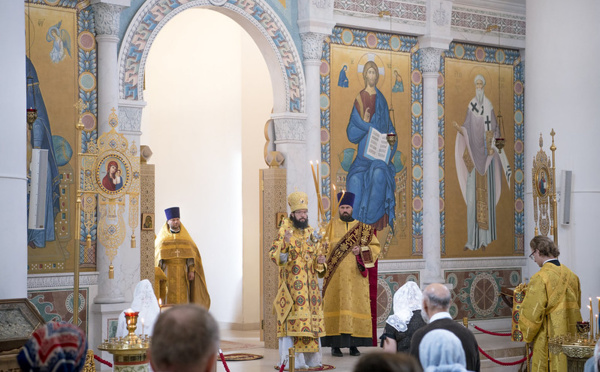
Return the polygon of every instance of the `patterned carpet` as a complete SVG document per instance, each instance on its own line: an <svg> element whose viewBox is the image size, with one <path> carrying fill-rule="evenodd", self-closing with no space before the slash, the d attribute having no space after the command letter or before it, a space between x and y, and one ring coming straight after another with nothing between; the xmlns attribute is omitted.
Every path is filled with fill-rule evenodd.
<svg viewBox="0 0 600 372"><path fill-rule="evenodd" d="M223 352L228 351L257 348L262 348L264 347L262 343L244 343L221 340L220 343L220 348L221 348Z"/></svg>
<svg viewBox="0 0 600 372"><path fill-rule="evenodd" d="M247 361L261 359L264 357L261 355L246 353L233 353L231 354L224 354L224 358L227 362L232 361Z"/></svg>
<svg viewBox="0 0 600 372"><path fill-rule="evenodd" d="M296 369L294 370L300 372L317 371L321 371L332 370L336 368L332 365L327 364L323 364L322 367L317 367L305 369ZM274 366L275 371L276 370L280 370L278 366Z"/></svg>

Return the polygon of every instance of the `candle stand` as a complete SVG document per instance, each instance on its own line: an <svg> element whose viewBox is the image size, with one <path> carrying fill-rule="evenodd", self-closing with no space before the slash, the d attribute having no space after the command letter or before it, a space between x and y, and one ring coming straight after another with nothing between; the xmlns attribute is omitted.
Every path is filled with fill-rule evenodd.
<svg viewBox="0 0 600 372"><path fill-rule="evenodd" d="M98 348L101 350L109 352L113 355L113 371L118 372L149 372L149 367L147 353L150 343L150 337L147 335L136 336L135 331L137 327L138 312L126 312L125 315L127 326L129 332L127 336L105 340Z"/></svg>
<svg viewBox="0 0 600 372"><path fill-rule="evenodd" d="M561 353L565 354L567 358L567 372L583 371L585 363L588 359L594 355L595 344L597 340L592 336L590 334L589 322L578 322L577 326L578 334L576 335L566 334L568 335L554 337L549 339L549 351L555 355Z"/></svg>

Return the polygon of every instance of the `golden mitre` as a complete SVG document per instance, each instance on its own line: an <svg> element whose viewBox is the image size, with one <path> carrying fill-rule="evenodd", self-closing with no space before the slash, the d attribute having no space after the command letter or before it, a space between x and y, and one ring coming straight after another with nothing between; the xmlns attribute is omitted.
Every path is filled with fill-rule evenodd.
<svg viewBox="0 0 600 372"><path fill-rule="evenodd" d="M295 212L296 210L303 209L308 209L308 198L306 193L297 191L292 193L288 196L288 203L292 212Z"/></svg>

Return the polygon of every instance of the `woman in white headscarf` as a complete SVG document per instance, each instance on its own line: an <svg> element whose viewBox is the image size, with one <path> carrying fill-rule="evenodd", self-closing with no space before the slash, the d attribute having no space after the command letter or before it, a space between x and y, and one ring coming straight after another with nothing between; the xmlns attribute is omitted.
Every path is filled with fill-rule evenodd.
<svg viewBox="0 0 600 372"><path fill-rule="evenodd" d="M159 306L152 285L149 280L145 279L137 284L134 292L134 296L130 308L135 311L139 312L137 326L135 333L138 335L144 334L151 335L153 328L155 322L160 313ZM117 333L116 337L125 337L128 333L124 312L124 311L119 315Z"/></svg>
<svg viewBox="0 0 600 372"><path fill-rule="evenodd" d="M408 281L395 292L393 300L393 314L388 317L383 335L380 337L382 341L381 346L386 352L408 352L410 347L410 342L414 332L426 324L421 315L422 302L423 300L422 292L416 283L412 281Z"/></svg>
<svg viewBox="0 0 600 372"><path fill-rule="evenodd" d="M466 359L464 350L461 342L457 336L448 330L442 329L435 329L426 333L419 346L419 358L422 366L425 372L466 372Z"/></svg>

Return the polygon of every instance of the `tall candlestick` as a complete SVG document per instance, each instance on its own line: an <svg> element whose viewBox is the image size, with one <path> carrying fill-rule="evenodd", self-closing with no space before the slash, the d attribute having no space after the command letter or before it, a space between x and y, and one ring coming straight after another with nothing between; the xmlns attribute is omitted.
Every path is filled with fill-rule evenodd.
<svg viewBox="0 0 600 372"><path fill-rule="evenodd" d="M318 221L320 224L321 218L321 216L324 216L324 214L321 200L319 186L315 172L313 163L314 162L310 161L311 168L317 196L318 214Z"/></svg>
<svg viewBox="0 0 600 372"><path fill-rule="evenodd" d="M593 339L593 335L594 331L593 324L594 320L593 319L593 312L591 306L588 305L588 307L590 311L590 316L589 320L590 326L590 340ZM591 302L591 297L590 300Z"/></svg>
<svg viewBox="0 0 600 372"><path fill-rule="evenodd" d="M321 191L321 182L320 169L320 165L318 160L316 161L317 171L317 177L319 189L319 194Z"/></svg>

